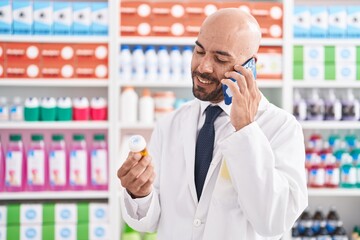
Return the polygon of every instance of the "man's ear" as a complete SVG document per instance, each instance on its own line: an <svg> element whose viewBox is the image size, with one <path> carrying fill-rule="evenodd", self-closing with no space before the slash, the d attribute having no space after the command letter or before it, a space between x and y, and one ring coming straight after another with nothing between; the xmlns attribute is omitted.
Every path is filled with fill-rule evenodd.
<svg viewBox="0 0 360 240"><path fill-rule="evenodd" d="M254 54L253 57L255 61L256 64L257 62L257 54Z"/></svg>

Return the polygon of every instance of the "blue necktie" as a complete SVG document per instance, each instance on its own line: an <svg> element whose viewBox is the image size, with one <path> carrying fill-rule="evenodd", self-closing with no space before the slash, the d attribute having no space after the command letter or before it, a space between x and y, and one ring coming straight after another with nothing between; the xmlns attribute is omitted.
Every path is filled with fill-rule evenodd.
<svg viewBox="0 0 360 240"><path fill-rule="evenodd" d="M200 198L206 177L210 164L212 160L214 144L215 134L214 123L216 119L220 114L223 110L218 106L209 106L206 110L206 115L205 122L203 126L200 130L198 136L196 144L195 157L195 182L198 200L200 200Z"/></svg>

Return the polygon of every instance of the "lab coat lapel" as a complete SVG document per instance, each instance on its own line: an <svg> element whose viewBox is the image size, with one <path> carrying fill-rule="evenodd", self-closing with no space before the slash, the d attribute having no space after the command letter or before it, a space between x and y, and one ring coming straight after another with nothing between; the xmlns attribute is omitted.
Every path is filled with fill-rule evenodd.
<svg viewBox="0 0 360 240"><path fill-rule="evenodd" d="M197 134L197 129L200 111L200 101L195 100L193 104L189 113L182 121L186 124L186 128L182 132L183 136L182 138L184 142L184 153L186 168L186 179L187 179L191 194L193 199L196 204L198 203L195 185L194 175L195 155L196 138Z"/></svg>

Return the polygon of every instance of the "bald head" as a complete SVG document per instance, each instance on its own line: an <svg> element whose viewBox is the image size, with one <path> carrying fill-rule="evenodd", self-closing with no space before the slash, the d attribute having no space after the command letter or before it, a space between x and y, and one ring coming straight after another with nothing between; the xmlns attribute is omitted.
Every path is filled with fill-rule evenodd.
<svg viewBox="0 0 360 240"><path fill-rule="evenodd" d="M199 36L202 36L215 43L232 48L233 54L241 55L247 58L254 56L257 52L260 44L261 36L261 31L257 21L252 15L238 8L227 8L219 10L205 19L200 31Z"/></svg>

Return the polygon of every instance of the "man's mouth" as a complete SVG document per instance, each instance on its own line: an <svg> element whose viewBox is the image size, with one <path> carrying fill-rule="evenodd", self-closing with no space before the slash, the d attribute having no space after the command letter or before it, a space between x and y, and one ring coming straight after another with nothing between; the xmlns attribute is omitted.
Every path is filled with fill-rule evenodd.
<svg viewBox="0 0 360 240"><path fill-rule="evenodd" d="M197 78L199 81L200 82L203 84L210 84L213 82L202 78L198 76L197 77Z"/></svg>

